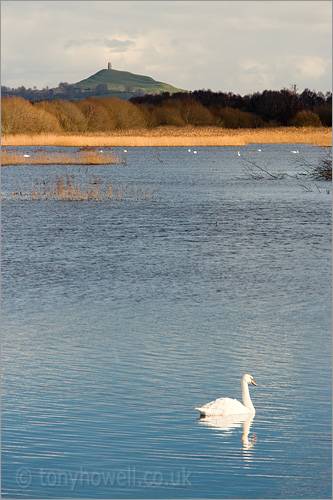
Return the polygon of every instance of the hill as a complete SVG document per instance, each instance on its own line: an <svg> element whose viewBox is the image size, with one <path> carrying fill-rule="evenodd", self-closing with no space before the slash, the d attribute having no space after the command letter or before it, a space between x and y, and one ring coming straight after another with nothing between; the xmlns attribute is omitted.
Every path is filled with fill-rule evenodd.
<svg viewBox="0 0 333 500"><path fill-rule="evenodd" d="M84 90L89 90L101 95L110 91L129 94L133 95L156 94L167 92L171 94L178 92L184 92L184 90L162 82L157 81L150 77L136 74L125 71L121 71L112 69L103 69L86 79L79 81L74 85Z"/></svg>

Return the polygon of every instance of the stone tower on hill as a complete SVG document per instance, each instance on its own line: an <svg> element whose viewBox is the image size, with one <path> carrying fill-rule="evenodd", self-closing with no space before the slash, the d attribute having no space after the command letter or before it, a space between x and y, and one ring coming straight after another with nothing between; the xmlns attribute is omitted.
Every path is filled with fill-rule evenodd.
<svg viewBox="0 0 333 500"><path fill-rule="evenodd" d="M111 62L108 62L108 70L111 70L112 69L112 65Z"/></svg>

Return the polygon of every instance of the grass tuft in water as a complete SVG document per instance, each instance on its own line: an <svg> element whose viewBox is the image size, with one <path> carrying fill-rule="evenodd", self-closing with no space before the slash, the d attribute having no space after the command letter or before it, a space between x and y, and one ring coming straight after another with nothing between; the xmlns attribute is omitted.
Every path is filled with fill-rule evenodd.
<svg viewBox="0 0 333 500"><path fill-rule="evenodd" d="M93 148L82 148L75 152L47 151L41 150L24 155L19 151L9 151L2 148L1 157L1 165L53 165L104 165L119 164L120 162L119 158L115 152Z"/></svg>
<svg viewBox="0 0 333 500"><path fill-rule="evenodd" d="M37 177L31 182L30 189L25 192L21 185L19 189L14 189L9 193L6 194L2 193L2 200L23 200L41 201L43 200L66 201L128 201L149 200L156 199L156 191L152 191L149 186L143 186L139 189L135 180L130 186L124 182L117 186L113 185L110 179L103 180L97 177L90 178L86 181L80 181L74 176L68 174L66 175L59 175L54 178L48 178L41 181Z"/></svg>

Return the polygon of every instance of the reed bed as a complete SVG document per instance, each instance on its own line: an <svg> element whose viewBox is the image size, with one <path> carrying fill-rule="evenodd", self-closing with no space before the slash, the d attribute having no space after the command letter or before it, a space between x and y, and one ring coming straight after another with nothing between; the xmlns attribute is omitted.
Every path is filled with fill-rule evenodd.
<svg viewBox="0 0 333 500"><path fill-rule="evenodd" d="M96 147L144 147L201 146L241 146L253 143L307 143L319 146L332 146L332 130L327 127L291 127L244 129L227 129L215 127L171 127L165 126L149 130L147 129L121 131L114 134L96 134L90 133L78 135L70 134L48 134L30 135L26 134L8 135L2 137L2 146L66 146L81 147L85 146Z"/></svg>
<svg viewBox="0 0 333 500"><path fill-rule="evenodd" d="M136 181L129 185L123 182L116 186L111 183L110 179L103 180L95 177L89 178L85 181L79 180L74 176L68 174L66 175L59 175L54 178L49 178L42 180L35 178L31 183L30 187L25 190L21 187L6 194L2 193L2 200L40 201L43 200L66 201L126 201L130 200L135 201L156 199L156 192L151 190L149 186L138 187Z"/></svg>
<svg viewBox="0 0 333 500"><path fill-rule="evenodd" d="M76 152L46 151L38 151L29 153L29 155L25 155L19 151L15 151L1 150L1 165L49 165L53 164L64 165L89 165L112 164L116 164L120 163L119 157L112 151L105 151L101 152L95 149L80 150Z"/></svg>

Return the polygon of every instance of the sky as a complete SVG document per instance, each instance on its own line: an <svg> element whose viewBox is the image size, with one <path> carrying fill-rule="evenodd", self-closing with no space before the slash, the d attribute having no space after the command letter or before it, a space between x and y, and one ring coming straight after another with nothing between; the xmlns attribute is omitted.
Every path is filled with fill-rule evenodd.
<svg viewBox="0 0 333 500"><path fill-rule="evenodd" d="M103 69L111 62L113 69L144 75L186 90L207 89L244 95L265 90L278 90L296 85L301 93L305 88L319 92L332 91L332 1L278 1L272 0L250 1L246 0L184 1L128 1L98 0L84 1L8 1L1 1L1 84L10 87L56 87L61 82L75 83Z"/></svg>

